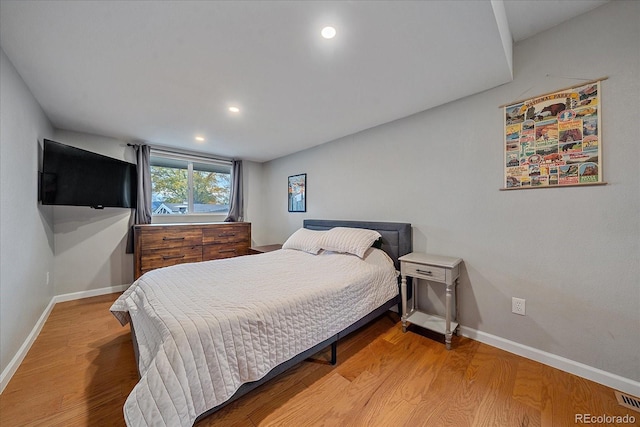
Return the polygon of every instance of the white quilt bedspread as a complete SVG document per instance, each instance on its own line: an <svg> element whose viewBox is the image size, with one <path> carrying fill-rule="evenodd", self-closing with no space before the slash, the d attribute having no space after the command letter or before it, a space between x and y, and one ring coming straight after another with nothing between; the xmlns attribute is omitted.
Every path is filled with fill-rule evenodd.
<svg viewBox="0 0 640 427"><path fill-rule="evenodd" d="M111 307L113 313L123 325L132 319L138 341L140 380L126 400L124 413L127 426L191 426L201 413L226 401L244 383L260 379L274 367L334 335L398 294L396 270L370 264L355 256L329 253L314 255L294 250L281 250L268 253L192 264L185 264L152 271L144 275L119 297Z"/></svg>

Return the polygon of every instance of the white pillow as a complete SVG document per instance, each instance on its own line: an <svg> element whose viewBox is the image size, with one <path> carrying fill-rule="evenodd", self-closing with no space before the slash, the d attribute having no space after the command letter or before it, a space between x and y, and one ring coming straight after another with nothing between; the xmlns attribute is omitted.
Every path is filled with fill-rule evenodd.
<svg viewBox="0 0 640 427"><path fill-rule="evenodd" d="M320 248L329 251L354 254L363 259L364 254L381 235L377 231L373 230L358 228L335 227L325 232L320 241Z"/></svg>
<svg viewBox="0 0 640 427"><path fill-rule="evenodd" d="M371 247L365 251L363 259L365 262L385 268L391 268L396 269L393 260L389 257L387 253L380 249Z"/></svg>
<svg viewBox="0 0 640 427"><path fill-rule="evenodd" d="M311 230L304 228L300 228L289 237L282 246L282 249L293 249L302 251L316 255L321 249L319 242L325 231Z"/></svg>

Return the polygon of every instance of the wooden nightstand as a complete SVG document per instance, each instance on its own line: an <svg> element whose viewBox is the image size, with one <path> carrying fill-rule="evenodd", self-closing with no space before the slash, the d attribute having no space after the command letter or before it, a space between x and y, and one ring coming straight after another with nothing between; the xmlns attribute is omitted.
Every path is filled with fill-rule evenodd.
<svg viewBox="0 0 640 427"><path fill-rule="evenodd" d="M447 351L451 348L452 333L458 328L457 315L452 316L452 301L459 274L459 266L462 261L460 258L431 255L425 253L413 252L399 258L401 266L402 324L403 332L406 332L408 322L444 335ZM417 307L417 280L413 280L411 309L407 311L407 276L417 279L421 279L431 283L440 283L446 285L446 312L444 317L426 313Z"/></svg>
<svg viewBox="0 0 640 427"><path fill-rule="evenodd" d="M249 254L259 254L273 251L278 250L282 248L282 244L272 244L270 245L254 246L249 248Z"/></svg>

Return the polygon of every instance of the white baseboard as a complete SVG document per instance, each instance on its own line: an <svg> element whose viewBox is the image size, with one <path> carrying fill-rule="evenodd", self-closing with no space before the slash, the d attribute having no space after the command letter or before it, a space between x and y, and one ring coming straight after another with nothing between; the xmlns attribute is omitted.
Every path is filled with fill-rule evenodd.
<svg viewBox="0 0 640 427"><path fill-rule="evenodd" d="M12 377L15 373L31 347L35 341L55 304L54 297L49 303L22 345L7 366L0 375L0 393L2 393Z"/></svg>
<svg viewBox="0 0 640 427"><path fill-rule="evenodd" d="M78 292L59 295L53 297L18 351L0 375L0 394L2 393L12 377L15 373L22 362L41 331L54 306L58 303L96 296L125 291L131 285L125 284L126 285L115 286Z"/></svg>
<svg viewBox="0 0 640 427"><path fill-rule="evenodd" d="M598 383L634 396L640 396L640 382L636 381L608 372L562 357L531 347L526 346L503 338L470 328L461 326L461 335L521 356Z"/></svg>
<svg viewBox="0 0 640 427"><path fill-rule="evenodd" d="M121 292L127 289L131 285L127 284L123 284L125 285L114 286L97 289L64 294L55 296L52 300L56 303L69 301L92 297L102 295L114 293Z"/></svg>

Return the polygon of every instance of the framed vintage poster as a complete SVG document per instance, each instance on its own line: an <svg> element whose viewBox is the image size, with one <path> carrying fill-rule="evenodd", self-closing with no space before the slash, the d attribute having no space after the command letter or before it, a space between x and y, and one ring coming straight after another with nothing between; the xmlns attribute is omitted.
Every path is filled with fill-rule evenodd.
<svg viewBox="0 0 640 427"><path fill-rule="evenodd" d="M306 212L306 174L300 174L288 177L288 212Z"/></svg>
<svg viewBox="0 0 640 427"><path fill-rule="evenodd" d="M551 93L520 101L504 106L504 189L516 189L603 184L601 154L602 148L600 86L601 79Z"/></svg>

